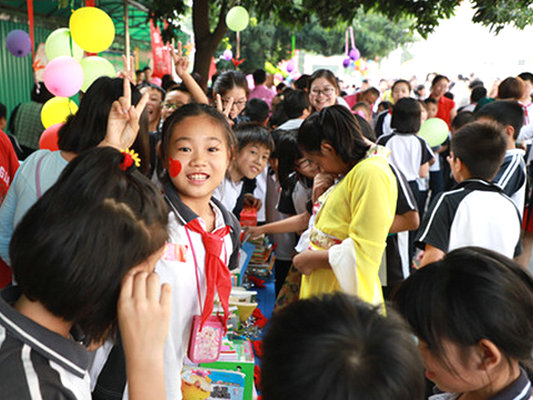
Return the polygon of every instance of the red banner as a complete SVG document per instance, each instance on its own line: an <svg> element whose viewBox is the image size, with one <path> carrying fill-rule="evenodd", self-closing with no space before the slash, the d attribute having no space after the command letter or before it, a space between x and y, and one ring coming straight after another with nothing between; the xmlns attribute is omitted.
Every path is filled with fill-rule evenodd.
<svg viewBox="0 0 533 400"><path fill-rule="evenodd" d="M152 20L150 20L150 30L152 51L153 61L153 67L152 78L161 78L167 74L172 74L171 67L172 64L170 55L163 43L159 27L155 27Z"/></svg>
<svg viewBox="0 0 533 400"><path fill-rule="evenodd" d="M34 34L34 15L33 4L33 0L27 0L28 17L29 25L29 31L31 43L32 56L32 60L34 60L35 56Z"/></svg>

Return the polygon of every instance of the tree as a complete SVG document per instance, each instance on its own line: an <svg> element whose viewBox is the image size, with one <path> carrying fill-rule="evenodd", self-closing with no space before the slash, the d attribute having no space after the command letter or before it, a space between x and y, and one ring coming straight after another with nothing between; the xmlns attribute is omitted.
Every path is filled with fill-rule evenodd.
<svg viewBox="0 0 533 400"><path fill-rule="evenodd" d="M316 17L312 17L310 23L306 24L299 29L294 29L281 24L274 24L270 21L263 21L257 22L252 18L249 27L241 33L241 41L240 50L241 58L245 60L239 68L245 72L251 72L258 68L263 68L266 60L276 64L281 60L289 58L291 53L291 35L295 35L296 47L301 50L322 54L327 56L342 54L345 49L345 26L336 26L332 28L322 28L318 23ZM365 13L361 7L354 20L349 23L353 27L356 40L356 45L363 57L369 58L384 57L399 46L414 41L414 36L410 29L411 21L403 19L392 25L384 15L374 12ZM235 35L228 33L229 42L234 50L236 45ZM223 40L216 53L221 53L225 50L227 40ZM231 62L220 61L224 68L231 66Z"/></svg>
<svg viewBox="0 0 533 400"><path fill-rule="evenodd" d="M280 22L300 29L316 17L321 27L331 27L352 21L361 8L366 11L378 11L395 23L404 18L412 19L412 29L416 30L424 37L434 30L440 20L451 16L462 0L296 0L292 1L282 0L243 0L239 3L246 8L260 20L270 19L274 23ZM206 79L208 73L210 61L227 30L225 19L227 11L234 5L235 0L192 0L193 27L196 51L194 70ZM518 0L514 1L498 0L473 0L473 5L476 11L473 21L488 26L496 32L506 24L513 24L521 29L533 22L533 10L527 6L533 4L533 0ZM157 21L166 21L170 23L163 33L165 38L172 37L175 27L172 22L187 9L189 2L185 0L153 0L149 15Z"/></svg>

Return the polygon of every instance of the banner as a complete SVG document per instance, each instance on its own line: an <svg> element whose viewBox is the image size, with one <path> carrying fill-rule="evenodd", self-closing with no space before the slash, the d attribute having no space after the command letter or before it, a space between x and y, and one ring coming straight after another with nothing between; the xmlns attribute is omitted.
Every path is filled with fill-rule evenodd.
<svg viewBox="0 0 533 400"><path fill-rule="evenodd" d="M152 52L153 62L153 67L152 78L161 78L167 74L172 74L171 65L172 67L171 56L168 51L168 48L164 46L162 39L161 34L159 27L155 27L152 20L150 20L150 31Z"/></svg>

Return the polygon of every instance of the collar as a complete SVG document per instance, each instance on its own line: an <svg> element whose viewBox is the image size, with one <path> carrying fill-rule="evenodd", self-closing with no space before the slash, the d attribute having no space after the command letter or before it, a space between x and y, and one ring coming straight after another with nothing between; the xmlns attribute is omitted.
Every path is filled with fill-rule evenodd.
<svg viewBox="0 0 533 400"><path fill-rule="evenodd" d="M503 193L503 190L498 186L490 182L477 178L470 178L472 179L467 179L456 185L455 189L463 188L471 190L477 190L488 191L499 192Z"/></svg>
<svg viewBox="0 0 533 400"><path fill-rule="evenodd" d="M16 302L21 295L20 289L15 286L4 288L0 293L0 323L12 336L31 347L32 349L46 358L55 362L73 374L81 378L86 375L89 365L89 356L87 350L80 344L70 339L68 339L40 325L20 313L10 305Z"/></svg>
<svg viewBox="0 0 533 400"><path fill-rule="evenodd" d="M165 179L163 184L164 196L179 221L184 225L198 217L205 229L205 223L197 214L186 205L182 201L173 185L171 183L169 179ZM215 213L215 228L217 228L221 225L227 224L231 226L231 224L226 221L226 217L222 212L222 204L215 198L211 196L211 203L216 207L212 207Z"/></svg>
<svg viewBox="0 0 533 400"><path fill-rule="evenodd" d="M531 383L525 371L520 367L520 374L519 378L508 387L500 392L494 396L489 399L491 400L524 400L528 399L532 396L532 392Z"/></svg>

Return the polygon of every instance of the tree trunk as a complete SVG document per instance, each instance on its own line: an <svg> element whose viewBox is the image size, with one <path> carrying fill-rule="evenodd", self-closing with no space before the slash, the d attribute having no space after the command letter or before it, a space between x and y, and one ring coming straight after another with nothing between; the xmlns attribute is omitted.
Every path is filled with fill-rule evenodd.
<svg viewBox="0 0 533 400"><path fill-rule="evenodd" d="M202 82L206 87L211 60L219 44L223 38L227 30L225 21L227 9L227 0L222 0L220 8L219 19L215 29L211 34L209 23L209 4L208 0L193 0L193 26L195 38L195 43L196 51L193 71L196 72L202 77Z"/></svg>

